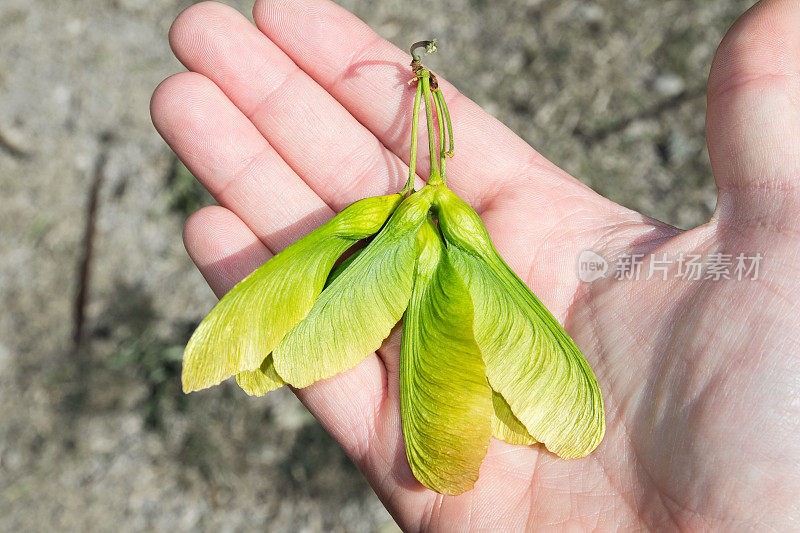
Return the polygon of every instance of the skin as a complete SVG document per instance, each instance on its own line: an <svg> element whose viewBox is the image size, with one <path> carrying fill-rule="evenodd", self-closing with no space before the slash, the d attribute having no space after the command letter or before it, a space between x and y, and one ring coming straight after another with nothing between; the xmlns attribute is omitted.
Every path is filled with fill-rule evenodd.
<svg viewBox="0 0 800 533"><path fill-rule="evenodd" d="M456 131L456 156L448 161L448 185L480 213L501 255L565 325L595 371L606 401L607 431L604 441L589 457L564 462L543 449L492 442L475 490L458 497L443 497L422 488L412 477L404 456L400 424L398 382L399 331L395 331L381 349L352 370L295 393L353 459L400 525L407 529L695 529L796 528L800 522L800 313L800 191L800 4L794 0L764 0L741 17L722 42L712 67L708 88L707 138L719 198L711 221L684 232L612 203L570 177L440 78ZM184 233L187 250L217 295L222 295L254 268L358 198L400 190L406 178L413 87L407 86L409 58L336 4L321 0L258 0L254 9L255 26L231 8L213 2L194 5L179 16L170 30L170 46L189 71L171 76L156 89L150 109L158 131L221 205L201 209L187 221ZM643 253L645 270L653 254L762 253L759 280L606 280L582 284L574 273L578 254L588 248L610 259L626 253ZM418 175L427 176L425 153L420 153Z"/></svg>

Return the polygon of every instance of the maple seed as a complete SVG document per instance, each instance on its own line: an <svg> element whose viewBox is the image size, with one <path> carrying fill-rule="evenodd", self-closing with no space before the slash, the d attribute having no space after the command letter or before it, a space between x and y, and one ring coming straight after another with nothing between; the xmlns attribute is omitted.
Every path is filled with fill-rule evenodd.
<svg viewBox="0 0 800 533"><path fill-rule="evenodd" d="M422 48L429 54L437 49L436 40L418 42L411 47L413 80L417 85L412 112L409 178L398 194L367 198L353 203L327 223L287 248L236 285L197 327L184 352L183 385L186 392L212 386L233 375L246 393L260 396L283 385L304 387L352 368L379 347L402 316L403 320L400 361L401 424L407 460L416 479L425 487L443 494L460 494L475 487L491 437L519 445L541 444L563 458L583 457L597 447L605 431L603 401L596 378L574 341L519 277L505 264L476 212L446 186L446 159L454 154L453 125L439 81L423 64L415 50ZM415 192L418 123L424 102L430 164L427 184ZM358 242L362 247L333 267Z"/></svg>

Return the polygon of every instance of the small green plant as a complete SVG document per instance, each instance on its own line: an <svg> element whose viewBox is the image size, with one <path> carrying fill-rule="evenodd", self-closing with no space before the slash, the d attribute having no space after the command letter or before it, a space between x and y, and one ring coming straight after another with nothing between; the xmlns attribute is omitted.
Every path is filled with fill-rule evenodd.
<svg viewBox="0 0 800 533"><path fill-rule="evenodd" d="M208 387L236 374L238 384L249 394L260 395L286 384L301 388L351 368L380 346L395 324L403 317L400 369L401 418L407 458L415 477L425 486L442 494L461 494L474 486L491 437L526 446L539 442L563 458L583 457L598 445L604 433L603 403L597 380L576 345L553 316L498 255L478 214L446 186L446 156L453 154L453 128L447 107L435 75L423 66L414 50L424 47L429 54L437 49L435 40L416 43L411 50L416 92L412 117L412 142L408 182L398 194L361 199L263 265L226 294L196 330L184 352L183 387L188 392ZM430 155L430 175L425 186L414 192L419 112L424 100ZM336 261L356 242L374 236L366 246L335 268Z"/></svg>
<svg viewBox="0 0 800 533"><path fill-rule="evenodd" d="M122 371L133 372L147 385L147 393L141 404L145 422L151 428L163 429L163 410L164 404L173 394L174 387L173 383L180 369L182 346L149 333L142 336L128 338L122 341L118 351L114 353L108 363L108 367L114 371Z"/></svg>
<svg viewBox="0 0 800 533"><path fill-rule="evenodd" d="M166 181L166 196L169 209L186 217L206 205L213 202L213 197L202 187L194 176L176 157L171 163L170 169Z"/></svg>

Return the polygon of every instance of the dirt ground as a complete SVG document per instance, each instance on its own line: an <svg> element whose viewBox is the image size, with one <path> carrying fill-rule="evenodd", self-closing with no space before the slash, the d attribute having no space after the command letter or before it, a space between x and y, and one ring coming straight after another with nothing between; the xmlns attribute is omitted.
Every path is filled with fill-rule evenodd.
<svg viewBox="0 0 800 533"><path fill-rule="evenodd" d="M281 390L262 399L247 398L230 384L184 398L179 389L180 355L189 333L216 301L182 248L181 226L188 214L210 201L152 128L148 112L149 95L161 79L182 69L169 51L166 35L172 19L192 2L184 0L3 0L0 4L0 384L0 531L191 531L390 531L397 528L358 472L289 392ZM428 63L552 160L601 193L625 205L686 229L706 221L714 209L716 195L704 142L705 83L713 53L724 32L752 0L443 0L344 0L340 2L401 48L421 38L439 37L441 54ZM249 16L250 1L227 1Z"/></svg>

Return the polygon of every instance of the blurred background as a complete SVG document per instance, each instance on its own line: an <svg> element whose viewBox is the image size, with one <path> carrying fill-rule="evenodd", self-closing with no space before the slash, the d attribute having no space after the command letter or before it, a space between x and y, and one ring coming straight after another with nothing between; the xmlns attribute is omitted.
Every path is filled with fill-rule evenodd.
<svg viewBox="0 0 800 533"><path fill-rule="evenodd" d="M0 15L0 531L170 530L391 531L397 528L356 469L286 389L254 400L229 384L186 397L179 390L180 357L188 335L216 301L183 249L180 229L188 214L212 201L154 131L148 113L149 95L162 78L183 69L170 53L166 37L171 21L191 0L1 0ZM439 37L441 54L426 62L548 157L599 192L627 206L686 229L706 221L715 207L715 191L704 140L705 84L714 51L726 30L753 0L341 0L345 6L402 49L420 38ZM225 0L250 17L250 0Z"/></svg>

